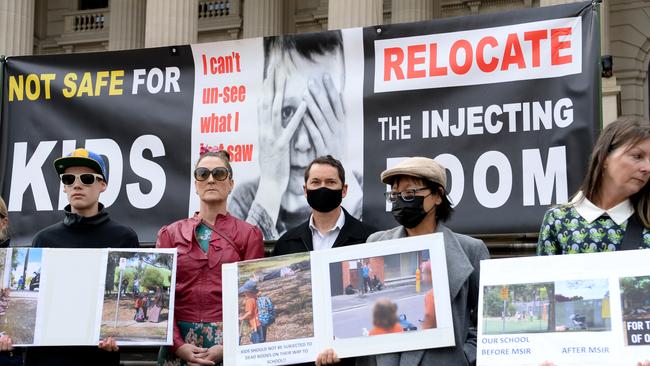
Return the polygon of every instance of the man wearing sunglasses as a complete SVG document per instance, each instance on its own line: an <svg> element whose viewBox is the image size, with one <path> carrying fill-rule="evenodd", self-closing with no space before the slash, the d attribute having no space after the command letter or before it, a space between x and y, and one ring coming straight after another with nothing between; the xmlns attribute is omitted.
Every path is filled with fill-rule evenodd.
<svg viewBox="0 0 650 366"><path fill-rule="evenodd" d="M63 220L42 230L34 237L32 245L36 247L59 248L139 248L138 238L133 229L111 220L108 213L99 201L99 195L107 189L108 176L104 160L97 154L84 149L77 149L70 154L55 160L54 165L62 183L69 202L64 210L65 216ZM99 347L32 347L26 353L25 366L45 365L52 366L119 365L119 352L103 352L119 350L112 338L100 341Z"/></svg>

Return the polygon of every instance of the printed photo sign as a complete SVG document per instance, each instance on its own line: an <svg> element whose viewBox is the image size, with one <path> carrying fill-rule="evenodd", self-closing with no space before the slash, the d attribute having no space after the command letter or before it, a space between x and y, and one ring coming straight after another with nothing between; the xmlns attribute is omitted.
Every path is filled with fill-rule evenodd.
<svg viewBox="0 0 650 366"><path fill-rule="evenodd" d="M0 250L0 333L11 336L15 346L46 346L97 345L100 339L113 337L119 345L171 345L173 336L173 314L175 289L176 249L124 249L120 250L104 249L88 249L10 248Z"/></svg>
<svg viewBox="0 0 650 366"><path fill-rule="evenodd" d="M647 264L650 259L650 251L639 250L633 251L487 260L481 262L481 291L479 297L479 312L478 365L537 365L545 361L553 362L558 365L634 365L638 362L647 359L650 351L650 295L650 271Z"/></svg>
<svg viewBox="0 0 650 366"><path fill-rule="evenodd" d="M280 365L314 361L319 353L326 348L333 348L341 358L419 349L454 346L454 338L444 246L442 233L423 236L363 244L308 253L301 253L223 265L224 291L224 347L231 351L224 354L224 365Z"/></svg>

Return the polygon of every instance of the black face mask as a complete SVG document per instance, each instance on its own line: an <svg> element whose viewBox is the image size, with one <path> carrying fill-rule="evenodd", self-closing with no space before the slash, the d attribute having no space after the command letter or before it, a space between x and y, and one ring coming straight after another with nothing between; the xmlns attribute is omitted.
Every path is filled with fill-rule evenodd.
<svg viewBox="0 0 650 366"><path fill-rule="evenodd" d="M334 190L324 187L312 190L307 189L307 200L309 205L315 210L319 212L325 213L330 212L336 208L339 207L342 201L342 189Z"/></svg>
<svg viewBox="0 0 650 366"><path fill-rule="evenodd" d="M392 203L392 208L391 212L398 223L409 229L416 227L427 215L429 213L423 209L423 204L425 196L415 196L412 201L404 201L400 196L396 201Z"/></svg>

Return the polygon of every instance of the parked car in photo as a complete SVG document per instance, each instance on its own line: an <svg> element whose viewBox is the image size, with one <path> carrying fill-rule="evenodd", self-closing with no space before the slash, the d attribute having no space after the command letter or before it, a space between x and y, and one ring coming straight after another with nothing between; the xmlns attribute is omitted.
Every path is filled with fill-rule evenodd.
<svg viewBox="0 0 650 366"><path fill-rule="evenodd" d="M34 276L31 280L29 286L29 290L32 291L38 291L40 286L40 271L38 272L34 272Z"/></svg>

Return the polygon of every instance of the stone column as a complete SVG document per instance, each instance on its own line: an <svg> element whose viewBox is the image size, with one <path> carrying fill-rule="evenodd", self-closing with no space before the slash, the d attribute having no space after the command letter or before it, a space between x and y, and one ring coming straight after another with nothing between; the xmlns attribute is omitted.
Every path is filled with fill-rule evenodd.
<svg viewBox="0 0 650 366"><path fill-rule="evenodd" d="M383 23L383 0L329 0L328 7L328 29L332 30L337 29L378 25Z"/></svg>
<svg viewBox="0 0 650 366"><path fill-rule="evenodd" d="M110 0L110 7L109 42L108 46L109 50L122 50L143 48L144 44L146 7L146 0Z"/></svg>
<svg viewBox="0 0 650 366"><path fill-rule="evenodd" d="M146 9L145 47L157 47L195 43L197 39L198 5L198 0L146 0Z"/></svg>
<svg viewBox="0 0 650 366"><path fill-rule="evenodd" d="M243 38L261 37L266 36L279 35L283 33L284 13L284 9L283 0L245 0L243 6Z"/></svg>
<svg viewBox="0 0 650 366"><path fill-rule="evenodd" d="M0 55L10 56L31 55L33 51L35 0L0 0Z"/></svg>
<svg viewBox="0 0 650 366"><path fill-rule="evenodd" d="M403 0L397 1L393 0L391 5L392 19L392 24L428 20L433 19L433 0Z"/></svg>

